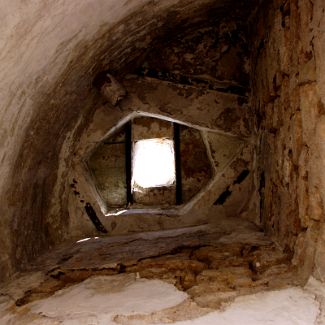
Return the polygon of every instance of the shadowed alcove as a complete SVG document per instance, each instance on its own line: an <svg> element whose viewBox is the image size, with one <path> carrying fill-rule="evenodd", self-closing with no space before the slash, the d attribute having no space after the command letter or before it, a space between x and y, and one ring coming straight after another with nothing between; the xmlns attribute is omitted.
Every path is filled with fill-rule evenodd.
<svg viewBox="0 0 325 325"><path fill-rule="evenodd" d="M315 288L321 288L325 279L325 235L324 216L325 188L324 161L325 113L324 4L322 0L202 0L134 1L96 0L44 2L5 1L0 5L3 23L1 28L0 135L1 140L0 219L0 321L15 324L54 324L58 321L114 324L209 323L208 317L244 295L265 298L270 290L272 301L282 301L271 294L283 294L283 301L294 301L297 318L305 319L303 300L312 320L322 323L324 298ZM117 304L108 308L96 300L104 291L108 302ZM280 323L285 321L274 314L270 319ZM79 296L76 306L66 303ZM88 307L80 307L91 296Z"/></svg>

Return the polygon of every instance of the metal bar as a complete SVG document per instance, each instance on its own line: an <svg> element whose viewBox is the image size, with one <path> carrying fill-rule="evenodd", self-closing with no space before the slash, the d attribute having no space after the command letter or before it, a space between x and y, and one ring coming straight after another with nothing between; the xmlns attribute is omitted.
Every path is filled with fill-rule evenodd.
<svg viewBox="0 0 325 325"><path fill-rule="evenodd" d="M180 125L176 123L173 123L174 129L174 144L175 164L176 184L176 205L179 205L183 203L182 196L182 184L181 169L181 165L180 144Z"/></svg>
<svg viewBox="0 0 325 325"><path fill-rule="evenodd" d="M127 197L127 205L131 204L133 203L133 199L131 183L132 179L132 122L130 121L126 124L125 129L125 159L126 177Z"/></svg>
<svg viewBox="0 0 325 325"><path fill-rule="evenodd" d="M103 224L102 224L95 211L91 205L91 204L87 202L85 206L85 210L89 218L95 227L98 231L103 233L107 233L107 231Z"/></svg>

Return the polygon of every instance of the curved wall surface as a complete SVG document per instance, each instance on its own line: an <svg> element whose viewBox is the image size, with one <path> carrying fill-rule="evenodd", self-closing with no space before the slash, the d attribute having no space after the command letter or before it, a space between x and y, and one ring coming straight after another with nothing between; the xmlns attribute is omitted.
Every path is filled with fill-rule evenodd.
<svg viewBox="0 0 325 325"><path fill-rule="evenodd" d="M0 203L0 282L16 271L22 270L38 256L58 243L88 235L96 235L92 226L84 218L85 211L80 198L72 195L81 188L98 213L99 209L86 183L75 185L79 174L78 164L86 152L123 118L138 111L202 127L204 132L211 131L245 141L242 152L228 165L232 168L219 175L222 182L216 182L216 188L232 195L216 213L238 213L259 225L292 254L294 265L302 268L305 276L312 272L319 280L324 280L324 192L324 107L325 103L324 62L324 1L290 0L265 1L261 0L65 0L49 1L2 0L0 6ZM111 234L115 234L180 226L179 221L168 217L153 219L147 215L138 219L128 216L128 227L116 216L103 222ZM107 69L128 90L128 97L117 107L111 107L93 84L94 78ZM199 215L206 202L218 202L217 191L201 193L197 210L188 211L191 218L184 217L184 225L206 222ZM213 140L206 136L211 148L228 147L229 141ZM236 179L242 170L250 170L250 176L239 186ZM221 163L212 149L209 157L217 164Z"/></svg>
<svg viewBox="0 0 325 325"><path fill-rule="evenodd" d="M1 190L0 225L0 275L4 277L46 249L67 237L67 226L69 219L67 208L68 203L60 180L65 178L71 160L70 154L97 107L102 104L102 100L92 86L92 80L99 71L106 69L117 72L127 68L132 62L145 54L148 47L159 37L165 36L169 31L185 25L204 20L207 15L218 14L227 1L204 0L199 2L170 0L166 1L124 0L40 1L6 0L1 2L0 45L1 49L0 60L1 71L0 92L1 107L0 112L1 128L0 132L1 146L0 151L1 169L0 186Z"/></svg>

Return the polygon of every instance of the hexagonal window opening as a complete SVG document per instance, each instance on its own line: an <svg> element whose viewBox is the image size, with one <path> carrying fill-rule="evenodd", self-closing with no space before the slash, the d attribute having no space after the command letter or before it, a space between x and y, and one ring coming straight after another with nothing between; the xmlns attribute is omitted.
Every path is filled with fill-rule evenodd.
<svg viewBox="0 0 325 325"><path fill-rule="evenodd" d="M137 212L141 210L154 209L158 211L172 209L187 203L203 188L207 185L213 175L213 169L207 153L206 146L198 129L154 117L142 116L137 116L124 124L117 130L101 141L92 151L87 160L87 165L90 172L92 181L98 194L101 207L105 215Z"/></svg>

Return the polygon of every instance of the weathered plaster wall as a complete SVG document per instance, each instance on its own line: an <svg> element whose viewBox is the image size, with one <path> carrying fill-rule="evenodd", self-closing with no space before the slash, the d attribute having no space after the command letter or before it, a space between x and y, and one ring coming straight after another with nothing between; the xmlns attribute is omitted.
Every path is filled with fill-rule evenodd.
<svg viewBox="0 0 325 325"><path fill-rule="evenodd" d="M19 266L65 236L65 226L67 222L66 201L62 195L62 189L59 185L54 192L57 176L59 156L66 159L69 148L77 138L78 129L89 112L96 104L95 98L89 87L89 77L94 66L94 57L103 54L109 44L97 42L120 20L142 4L136 3L122 9L124 2L98 1L95 7L91 1L82 1L76 9L74 2L43 2L3 1L1 5L2 20L1 39L1 65L2 69L1 88L1 119L2 123L1 174L1 274L1 278L10 272L12 267ZM58 208L51 214L49 209L52 198L56 203ZM69 165L68 160L62 160L62 165Z"/></svg>
<svg viewBox="0 0 325 325"><path fill-rule="evenodd" d="M123 234L134 232L167 229L207 223L211 218L214 223L226 215L230 217L237 215L247 210L248 202L254 190L251 177L247 177L243 182L237 180L238 176L245 170L253 169L252 161L253 149L252 138L248 136L250 130L244 122L250 114L250 107L238 99L242 96L189 86L150 78L135 77L122 81L129 94L126 99L121 102L120 108L112 107L107 105L97 109L92 122L83 134L73 155L71 173L68 178L78 180L74 188L68 190L70 194L69 208L70 222L70 235L76 238L98 235L84 210L85 202L89 202L95 210L97 215L110 234ZM212 167L213 174L207 185L187 204L167 209L159 210L152 214L152 209L145 211L135 211L121 215L104 215L100 206L98 197L82 161L97 143L106 138L108 132L117 125L125 122L139 113L180 122L197 128L204 140ZM224 125L225 131L218 124L218 117L230 108L237 113L231 132L229 132L228 125ZM225 203L218 207L213 205L216 201L229 186L232 193ZM245 213L245 218L255 221L257 217L253 213Z"/></svg>
<svg viewBox="0 0 325 325"><path fill-rule="evenodd" d="M101 197L105 205L113 207L127 206L126 181L126 169L125 158L126 154L125 145L125 128L121 127L119 130L96 146L89 157L86 162L86 168L88 168L89 172L92 176L97 187L98 193ZM76 184L72 182L71 186L74 190L74 194L78 196L80 193L75 190Z"/></svg>
<svg viewBox="0 0 325 325"><path fill-rule="evenodd" d="M204 0L199 2L171 0L161 2L144 0L132 1L97 0L28 2L21 0L5 0L1 2L0 54L1 74L0 90L1 108L0 113L1 127L1 179L0 187L1 207L0 216L0 278L2 279L18 268L22 268L30 259L69 236L67 226L70 222L68 213L69 197L65 193L69 185L68 173L71 163L71 154L85 126L89 123L98 103L98 95L91 86L94 76L100 71L108 68L115 71L125 68L135 59L147 52L145 50L156 38L179 26L206 20L206 17L222 15L229 10L222 6L231 4L231 1L220 1Z"/></svg>
<svg viewBox="0 0 325 325"><path fill-rule="evenodd" d="M236 9L232 12L228 12L223 18L216 19L212 22L208 20L193 28L190 28L183 32L174 33L172 37L170 35L165 39L161 39L160 43L155 47L151 49L140 66L137 70L138 73L180 83L191 84L198 84L202 87L240 94L249 93L249 47L246 39L247 29L247 20L240 15L236 17Z"/></svg>
<svg viewBox="0 0 325 325"><path fill-rule="evenodd" d="M253 47L252 68L252 104L256 114L255 125L258 135L258 147L257 158L258 172L256 176L256 186L260 188L260 201L261 221L265 228L281 245L294 254L293 263L301 267L301 274L306 277L313 271L315 276L324 281L325 271L324 263L325 199L325 132L325 73L325 4L323 0L308 1L304 0L294 0L282 1L278 0L271 3L267 2L252 26Z"/></svg>
<svg viewBox="0 0 325 325"><path fill-rule="evenodd" d="M180 149L182 194L182 202L189 202L198 192L206 186L213 176L212 166L208 155L209 149L202 138L202 134L199 130L184 126L180 126Z"/></svg>

